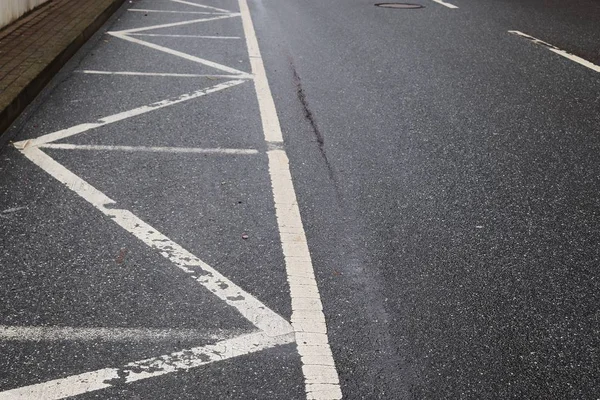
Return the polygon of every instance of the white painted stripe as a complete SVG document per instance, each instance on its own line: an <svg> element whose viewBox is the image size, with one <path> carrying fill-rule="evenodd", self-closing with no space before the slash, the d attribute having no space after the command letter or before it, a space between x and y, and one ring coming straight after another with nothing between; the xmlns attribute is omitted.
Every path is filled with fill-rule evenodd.
<svg viewBox="0 0 600 400"><path fill-rule="evenodd" d="M268 150L269 169L278 225L290 289L292 310L291 322L296 338L297 348L301 358L306 390L308 399L323 400L341 399L342 395L334 360L327 338L327 329L306 237L298 206L289 166L289 161L285 150ZM249 9L246 0L239 0L240 9L253 72L255 76L255 84L263 125L265 140L269 143L281 143L283 139L274 103L268 83Z"/></svg>
<svg viewBox="0 0 600 400"><path fill-rule="evenodd" d="M260 52L251 17L246 1L239 1L242 21L250 60L252 73L254 76L254 82L258 100L265 139L268 142L283 142L280 125L275 106L269 86L263 61Z"/></svg>
<svg viewBox="0 0 600 400"><path fill-rule="evenodd" d="M0 325L0 341L107 341L114 342L137 341L154 341L201 340L221 340L240 335L241 331L201 331L194 329L163 329L141 328L117 328L95 327L68 327L46 326L6 326Z"/></svg>
<svg viewBox="0 0 600 400"><path fill-rule="evenodd" d="M446 7L452 9L457 9L460 8L450 3L448 3L442 0L431 0Z"/></svg>
<svg viewBox="0 0 600 400"><path fill-rule="evenodd" d="M205 346L193 348L156 357L133 362L119 368L107 368L41 383L0 392L0 400L17 400L34 399L55 400L142 380L176 372L184 371L211 363L249 354L272 347L293 342L293 336L289 334L273 337L267 335L263 333L252 333Z"/></svg>
<svg viewBox="0 0 600 400"><path fill-rule="evenodd" d="M226 72L232 74L249 76L247 73L218 63L185 53L166 47L162 46L133 37L121 33L109 32L112 35L121 39L135 43L179 57Z"/></svg>
<svg viewBox="0 0 600 400"><path fill-rule="evenodd" d="M258 154L258 150L252 149L211 148L191 148L169 147L141 146L121 146L99 145L82 145L62 143L49 143L37 146L40 148L46 148L68 150L81 150L104 151L146 152L165 153L173 153L184 154L188 153L195 154L215 154L238 155L251 155Z"/></svg>
<svg viewBox="0 0 600 400"><path fill-rule="evenodd" d="M562 50L555 46L546 42L524 33L519 31L513 30L509 30L508 32L528 39L535 44L541 45L548 48L552 52L593 70L593 71L600 72L600 66L596 65L582 58Z"/></svg>
<svg viewBox="0 0 600 400"><path fill-rule="evenodd" d="M44 135L34 139L14 143L14 146L20 149L30 146L35 146L48 143L88 131L99 127L153 111L162 108L166 107L213 93L246 82L243 80L234 80L226 82L188 94L185 94L178 97L154 103L131 110L112 115L101 119L93 123L85 123L69 128Z"/></svg>
<svg viewBox="0 0 600 400"><path fill-rule="evenodd" d="M222 12L231 12L231 11L211 6L204 5L182 0L170 0L173 2L179 3L202 8L209 9Z"/></svg>
<svg viewBox="0 0 600 400"><path fill-rule="evenodd" d="M131 33L130 36L139 36L160 37L164 37L187 38L191 38L214 39L230 39L228 40L237 39L241 39L240 37L234 36L217 36L195 35L190 35L168 34L153 34L135 33Z"/></svg>
<svg viewBox="0 0 600 400"><path fill-rule="evenodd" d="M196 11L182 11L162 10L158 10L136 9L128 9L128 11L136 12L153 13L164 13L185 14L206 14L210 15L221 14L223 13L206 12Z"/></svg>
<svg viewBox="0 0 600 400"><path fill-rule="evenodd" d="M223 75L201 74L190 74L168 73L159 73L141 72L119 71L107 71L85 70L79 70L74 72L87 74L110 75L137 76L147 76L170 77L189 77L193 78L200 77L224 79L250 79L253 77L250 75Z"/></svg>
<svg viewBox="0 0 600 400"><path fill-rule="evenodd" d="M243 290L220 273L191 253L127 210L114 208L115 202L107 196L54 160L37 147L26 147L20 152L56 179L75 192L124 229L132 234L147 245L158 252L176 266L209 290L216 296L235 309L258 328L271 336L283 335L292 331L289 323L250 294Z"/></svg>

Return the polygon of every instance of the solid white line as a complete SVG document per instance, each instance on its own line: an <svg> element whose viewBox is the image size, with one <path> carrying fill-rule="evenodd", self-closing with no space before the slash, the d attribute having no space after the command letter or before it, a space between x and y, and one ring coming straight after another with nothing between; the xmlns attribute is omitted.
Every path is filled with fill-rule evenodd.
<svg viewBox="0 0 600 400"><path fill-rule="evenodd" d="M85 70L79 70L74 72L87 74L110 75L137 76L148 76L171 77L190 77L194 78L199 77L213 78L238 79L250 79L252 75L225 75L203 74L191 74L169 73L157 73L141 72L119 71L107 71Z"/></svg>
<svg viewBox="0 0 600 400"><path fill-rule="evenodd" d="M190 35L168 34L153 34L135 33L131 33L130 36L138 36L161 37L165 37L188 38L192 38L215 39L241 39L240 37L232 36L216 36L194 35Z"/></svg>
<svg viewBox="0 0 600 400"><path fill-rule="evenodd" d="M326 323L306 237L298 206L288 160L285 150L268 150L269 169L278 225L290 290L292 311L291 322L302 363L307 398L318 400L336 400L342 398L338 375L328 340ZM280 126L264 67L247 2L246 0L239 0L239 4L252 68L255 78L255 84L262 121L265 140L269 143L281 144L283 140Z"/></svg>
<svg viewBox="0 0 600 400"><path fill-rule="evenodd" d="M229 13L231 11L211 6L204 5L182 0L170 0L173 2L179 3L207 9L211 9L217 11Z"/></svg>
<svg viewBox="0 0 600 400"><path fill-rule="evenodd" d="M48 143L78 134L109 124L129 118L140 115L162 108L166 107L213 93L246 82L243 80L235 80L226 82L188 94L185 94L178 97L158 102L120 113L103 118L93 123L85 123L69 128L44 135L34 139L14 143L15 147L22 149L28 146L35 146Z"/></svg>
<svg viewBox="0 0 600 400"><path fill-rule="evenodd" d="M248 7L245 1L240 1L241 16L247 45L252 72L254 76L254 82L258 100L265 139L268 142L283 142L280 125L275 106L269 86L263 62Z"/></svg>
<svg viewBox="0 0 600 400"><path fill-rule="evenodd" d="M562 50L555 46L546 42L524 33L519 31L513 30L509 30L508 32L528 39L534 43L546 47L551 51L559 55L577 63L595 71L600 73L600 66L592 63L582 58Z"/></svg>
<svg viewBox="0 0 600 400"><path fill-rule="evenodd" d="M270 336L276 336L291 333L291 327L287 321L210 266L142 220L128 210L113 208L116 202L53 159L37 147L26 147L20 152L56 179L75 192L124 229L132 234L148 246L158 252L181 270L188 274L199 283L210 291L216 296L235 309L258 328Z"/></svg>
<svg viewBox="0 0 600 400"><path fill-rule="evenodd" d="M113 36L160 51L198 63L235 75L244 75L248 76L248 74L235 68L230 67L208 60L182 52L139 39L129 36L128 34L109 32Z"/></svg>
<svg viewBox="0 0 600 400"><path fill-rule="evenodd" d="M437 3L442 5L451 9L457 9L460 8L452 4L445 2L441 0L431 0Z"/></svg>
<svg viewBox="0 0 600 400"><path fill-rule="evenodd" d="M116 342L149 340L154 341L201 340L221 340L239 335L240 332L229 332L225 331L213 332L201 331L193 329L162 329L140 328L109 328L95 327L91 328L73 327L41 326L36 327L28 326L8 326L0 325L0 341L97 341L95 340Z"/></svg>
<svg viewBox="0 0 600 400"><path fill-rule="evenodd" d="M184 371L214 362L221 361L273 347L293 342L293 338L291 334L272 337L262 333L253 333L222 341L211 345L188 349L156 357L133 362L118 368L106 368L41 383L0 392L0 400L40 399L49 400L60 399L142 380L176 372Z"/></svg>
<svg viewBox="0 0 600 400"><path fill-rule="evenodd" d="M185 14L206 14L210 15L221 14L223 13L206 12L196 11L182 11L162 10L158 10L136 9L128 9L128 11L136 12L153 13L164 13Z"/></svg>
<svg viewBox="0 0 600 400"><path fill-rule="evenodd" d="M98 145L82 145L62 143L49 143L40 145L37 147L44 148L71 150L113 151L140 152L173 153L186 154L184 153L203 154L216 154L239 155L251 155L260 153L254 149L241 149L219 148L191 148L169 147L141 146L120 146Z"/></svg>

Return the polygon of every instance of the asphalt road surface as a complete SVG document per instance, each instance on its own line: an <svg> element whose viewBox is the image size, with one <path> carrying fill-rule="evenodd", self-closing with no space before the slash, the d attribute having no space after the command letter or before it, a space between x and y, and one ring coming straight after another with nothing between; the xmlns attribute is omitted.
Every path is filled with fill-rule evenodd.
<svg viewBox="0 0 600 400"><path fill-rule="evenodd" d="M13 127L14 143L0 151L0 399L57 399L308 399L459 399L598 399L600 389L600 3L592 0L448 0L415 0L423 9L390 9L362 0L129 0L64 69Z"/></svg>

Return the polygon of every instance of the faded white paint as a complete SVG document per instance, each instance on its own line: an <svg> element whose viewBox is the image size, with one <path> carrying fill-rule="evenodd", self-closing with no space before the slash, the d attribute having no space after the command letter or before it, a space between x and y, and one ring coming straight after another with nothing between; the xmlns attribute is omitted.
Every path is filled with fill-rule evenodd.
<svg viewBox="0 0 600 400"><path fill-rule="evenodd" d="M241 76L230 75L199 74L166 73L152 72L119 71L109 71L87 70L80 70L74 72L87 74L108 75L138 76L146 76L169 77L173 77L196 78L200 77L209 78L222 79L220 78L230 79L233 77L239 79L251 79L251 76L247 75L239 75Z"/></svg>
<svg viewBox="0 0 600 400"><path fill-rule="evenodd" d="M294 188L287 155L284 149L268 150L268 162L277 220L290 290L292 311L291 324L295 335L298 353L301 357L307 399L322 400L335 400L343 398L338 375L327 335L327 328L311 258ZM239 0L239 4L257 95L262 121L265 140L268 144L274 144L281 148L283 138L278 117L266 74L247 1Z"/></svg>
<svg viewBox="0 0 600 400"><path fill-rule="evenodd" d="M128 210L113 208L116 202L53 159L37 147L26 147L20 151L30 160L87 201L117 224L156 251L215 295L229 305L233 307L258 328L273 337L291 332L290 324L250 294L246 292L210 266L142 220Z"/></svg>
<svg viewBox="0 0 600 400"><path fill-rule="evenodd" d="M551 51L563 57L575 62L592 70L596 72L600 72L600 66L597 65L582 58L567 52L553 45L529 35L517 30L509 30L508 32L525 38L531 41L535 44L543 46L547 48Z"/></svg>
<svg viewBox="0 0 600 400"><path fill-rule="evenodd" d="M251 155L258 154L258 150L254 149L242 149L220 148L195 148L173 147L143 146L128 146L106 145L84 145L61 143L50 143L48 144L40 145L39 148L47 148L69 150L113 151L136 152L172 153L173 154L214 154L237 155Z"/></svg>
<svg viewBox="0 0 600 400"><path fill-rule="evenodd" d="M0 400L40 399L49 400L61 399L107 388L180 371L184 371L207 364L228 359L255 352L279 345L293 342L293 334L288 334L272 337L261 332L248 334L221 341L211 345L193 348L152 358L132 362L119 368L106 368L41 383L8 390L0 393Z"/></svg>
<svg viewBox="0 0 600 400"><path fill-rule="evenodd" d="M0 28L5 26L14 21L20 17L27 12L44 3L49 0L0 0Z"/></svg>
<svg viewBox="0 0 600 400"><path fill-rule="evenodd" d="M117 328L95 327L73 327L51 326L8 326L0 325L0 341L92 341L115 342L127 342L150 341L154 342L184 340L208 340L212 341L221 340L238 336L245 332L227 331L223 330L213 331L190 329L163 329L141 328Z"/></svg>

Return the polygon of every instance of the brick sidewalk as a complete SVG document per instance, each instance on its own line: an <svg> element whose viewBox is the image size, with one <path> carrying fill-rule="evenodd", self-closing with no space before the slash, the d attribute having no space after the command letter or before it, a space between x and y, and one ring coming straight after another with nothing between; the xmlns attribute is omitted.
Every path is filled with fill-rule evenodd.
<svg viewBox="0 0 600 400"><path fill-rule="evenodd" d="M125 0L52 0L0 31L0 145L8 138L2 138L2 134L43 88L54 75L76 51L108 18Z"/></svg>

